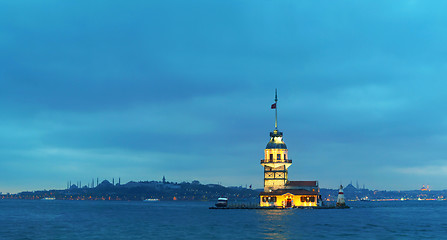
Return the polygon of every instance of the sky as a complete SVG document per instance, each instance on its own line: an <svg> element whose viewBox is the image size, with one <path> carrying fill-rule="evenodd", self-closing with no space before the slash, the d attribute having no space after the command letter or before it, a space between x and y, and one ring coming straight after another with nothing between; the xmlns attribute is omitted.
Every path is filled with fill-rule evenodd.
<svg viewBox="0 0 447 240"><path fill-rule="evenodd" d="M447 18L445 1L308 1L286 0L164 0L106 1L13 0L0 3L0 193L45 189L64 189L68 181L86 184L97 178L124 182L166 179L173 182L198 180L202 183L217 183L227 186L244 186L263 187L263 169L260 164L269 135L274 128L274 110L269 109L278 88L278 129L282 131L293 163L289 170L289 180L318 180L321 188L334 188L351 182L370 189L389 190L412 190L427 185L436 190L447 189L447 115L445 106L447 101Z"/></svg>

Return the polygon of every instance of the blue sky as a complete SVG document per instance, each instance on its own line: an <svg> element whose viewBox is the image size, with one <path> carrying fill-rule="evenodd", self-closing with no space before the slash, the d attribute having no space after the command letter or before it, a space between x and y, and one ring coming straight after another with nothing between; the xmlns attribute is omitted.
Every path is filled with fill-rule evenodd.
<svg viewBox="0 0 447 240"><path fill-rule="evenodd" d="M164 174L168 181L191 181L196 179L204 183L221 183L227 186L251 185L262 187L262 168L259 161L274 125L274 112L270 108L277 87L279 97L278 110L279 128L283 133L293 164L289 169L289 180L319 180L321 187L333 188L356 180L372 189L416 189L428 184L433 189L447 189L447 115L445 111L447 63L446 3L442 1L307 1L236 0L216 1L24 1L0 2L0 192L16 192L26 190L64 188L67 181L88 183L92 178L109 179L121 177L123 183L132 180L161 180Z"/></svg>

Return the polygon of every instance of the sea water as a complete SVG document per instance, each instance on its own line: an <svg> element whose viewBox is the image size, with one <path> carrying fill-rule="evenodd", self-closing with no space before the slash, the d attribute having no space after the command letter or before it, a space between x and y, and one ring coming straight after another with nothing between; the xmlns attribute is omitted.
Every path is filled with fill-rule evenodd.
<svg viewBox="0 0 447 240"><path fill-rule="evenodd" d="M174 201L162 202L80 201L67 201L59 200L51 201L29 200L0 200L0 240L18 239L22 240L57 239L130 239L134 240L145 239L298 239L447 239L447 201L406 201L384 202L348 202L350 209L297 209L275 210L211 210L212 202L194 202Z"/></svg>

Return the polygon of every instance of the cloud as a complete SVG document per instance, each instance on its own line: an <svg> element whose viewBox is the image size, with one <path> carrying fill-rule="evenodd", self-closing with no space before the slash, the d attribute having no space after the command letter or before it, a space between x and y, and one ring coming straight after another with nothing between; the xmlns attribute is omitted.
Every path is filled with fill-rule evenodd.
<svg viewBox="0 0 447 240"><path fill-rule="evenodd" d="M408 167L397 167L393 169L390 170L392 171L400 174L411 175L432 176L445 176L447 173L447 165L424 165L426 166Z"/></svg>
<svg viewBox="0 0 447 240"><path fill-rule="evenodd" d="M53 182L65 182L70 174L79 173L76 177L89 179L92 174L132 176L144 178L145 171L159 177L165 173L180 178L219 182L226 179L228 185L252 184L262 187L262 169L259 162L273 126L274 113L270 108L275 87L279 92L278 114L279 123L294 162L290 175L300 180L319 177L322 185L335 186L354 177L370 186L387 189L392 181L394 187L410 188L428 179L411 178L411 171L420 176L437 176L434 180L442 183L443 164L432 160L445 158L446 115L444 111L447 66L445 61L446 45L444 2L408 1L382 1L349 3L245 1L210 2L211 1L134 1L130 3L108 1L86 2L69 2L51 1L41 4L0 3L0 81L0 165L8 169L9 182L0 188L25 190L27 185L20 178L35 179L36 187ZM383 177L384 173L398 173L403 180L391 176ZM428 159L425 167L407 167L423 165L420 159ZM389 172L381 167L394 166Z"/></svg>

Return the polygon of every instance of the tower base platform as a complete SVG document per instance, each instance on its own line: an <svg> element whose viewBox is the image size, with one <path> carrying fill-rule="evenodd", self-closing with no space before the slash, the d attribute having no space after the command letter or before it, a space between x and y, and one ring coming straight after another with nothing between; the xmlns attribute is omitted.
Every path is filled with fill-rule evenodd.
<svg viewBox="0 0 447 240"><path fill-rule="evenodd" d="M287 208L277 207L271 207L251 206L245 206L241 205L243 206L238 206L218 207L209 207L209 209L249 209L268 210L280 210L299 209L348 209L351 207L347 206L339 206L341 207L335 206L320 206L296 207Z"/></svg>

